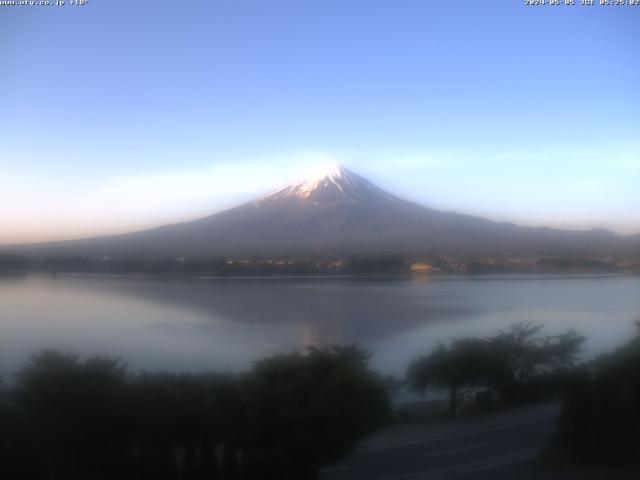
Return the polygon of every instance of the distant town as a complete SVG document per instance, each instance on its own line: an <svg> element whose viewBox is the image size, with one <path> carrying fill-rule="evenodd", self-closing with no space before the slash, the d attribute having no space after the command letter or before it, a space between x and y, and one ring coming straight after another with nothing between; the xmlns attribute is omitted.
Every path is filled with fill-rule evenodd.
<svg viewBox="0 0 640 480"><path fill-rule="evenodd" d="M497 257L487 256L426 256L418 257L398 255L292 256L265 257L199 258L180 257L174 258L50 257L31 258L17 255L5 254L0 256L0 271L12 272L87 273L121 274L182 275L186 276L285 275L412 275L532 273L621 274L640 275L640 257L564 257L508 256Z"/></svg>

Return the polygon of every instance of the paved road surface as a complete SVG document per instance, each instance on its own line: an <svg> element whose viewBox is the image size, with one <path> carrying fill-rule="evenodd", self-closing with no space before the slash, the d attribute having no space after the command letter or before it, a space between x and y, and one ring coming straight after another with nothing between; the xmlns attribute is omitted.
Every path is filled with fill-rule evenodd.
<svg viewBox="0 0 640 480"><path fill-rule="evenodd" d="M322 470L320 476L321 480L404 480L485 479L497 480L533 478L541 478L534 474L533 461L548 437L555 429L561 404L554 403L512 410L505 413L493 414L422 424L412 424L390 427L362 443L354 454L339 464Z"/></svg>

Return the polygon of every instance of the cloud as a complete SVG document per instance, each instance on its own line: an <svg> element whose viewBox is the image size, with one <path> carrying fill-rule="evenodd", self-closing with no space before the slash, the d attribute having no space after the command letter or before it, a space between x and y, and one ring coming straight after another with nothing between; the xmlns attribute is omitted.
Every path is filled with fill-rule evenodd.
<svg viewBox="0 0 640 480"><path fill-rule="evenodd" d="M99 234L120 233L204 216L228 208L275 189L295 179L305 176L307 172L322 164L339 163L340 159L331 154L315 150L251 160L218 162L208 167L197 169L181 169L137 175L112 177L95 186L67 188L54 182L37 182L44 188L34 188L36 179L15 177L15 181L5 183L0 192L4 198L13 198L15 202L0 204L0 214L12 228L0 231L0 244L7 243L73 238Z"/></svg>
<svg viewBox="0 0 640 480"><path fill-rule="evenodd" d="M624 169L631 170L640 170L640 153L636 154L637 155L630 154L623 156L619 157L616 162L618 166Z"/></svg>
<svg viewBox="0 0 640 480"><path fill-rule="evenodd" d="M337 157L326 153L313 151L285 155L266 159L218 163L210 167L198 170L177 170L168 172L112 178L92 193L93 198L107 203L116 202L147 204L171 204L175 202L188 202L197 200L254 194L274 188L305 174L305 172L321 164L331 164L340 162Z"/></svg>

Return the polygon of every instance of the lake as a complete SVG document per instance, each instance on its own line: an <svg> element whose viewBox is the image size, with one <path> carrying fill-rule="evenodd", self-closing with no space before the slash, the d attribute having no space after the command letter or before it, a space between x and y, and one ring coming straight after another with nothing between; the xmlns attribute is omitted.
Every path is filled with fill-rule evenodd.
<svg viewBox="0 0 640 480"><path fill-rule="evenodd" d="M266 355L304 350L307 345L358 343L373 352L372 366L384 373L402 375L411 359L450 337L469 335L489 335L518 322L537 322L545 324L544 334L553 334L573 327L588 336L586 357L618 346L636 333L634 321L640 319L640 278L615 276L504 276L377 279L355 278L261 278L190 279L101 276L30 275L22 277L0 277L0 370L5 374L18 368L30 354L45 348L55 348L87 355L104 354L122 356L133 370L210 371L236 372L248 369L253 361Z"/></svg>

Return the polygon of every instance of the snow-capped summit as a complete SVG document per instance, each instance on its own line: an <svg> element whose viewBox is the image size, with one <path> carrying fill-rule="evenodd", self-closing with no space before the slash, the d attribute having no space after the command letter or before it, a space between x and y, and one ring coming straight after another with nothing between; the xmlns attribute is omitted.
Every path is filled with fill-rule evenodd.
<svg viewBox="0 0 640 480"><path fill-rule="evenodd" d="M293 195L303 198L307 198L315 191L322 188L337 188L342 194L346 195L345 187L349 186L351 174L345 169L337 165L331 165L331 166L319 168L314 171L307 177L286 187L287 195Z"/></svg>
<svg viewBox="0 0 640 480"><path fill-rule="evenodd" d="M371 201L373 197L383 197L387 200L396 200L396 198L380 189L362 177L339 165L318 168L306 177L290 184L258 200L259 205L288 198L293 198L310 202L317 205L333 202L341 202L358 203L364 201Z"/></svg>

